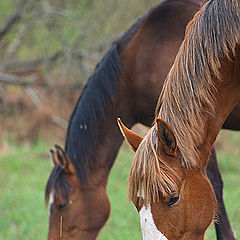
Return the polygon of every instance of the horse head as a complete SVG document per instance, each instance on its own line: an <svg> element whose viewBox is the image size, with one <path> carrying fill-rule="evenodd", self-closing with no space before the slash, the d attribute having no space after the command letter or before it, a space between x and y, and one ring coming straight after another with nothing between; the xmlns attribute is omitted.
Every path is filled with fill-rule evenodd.
<svg viewBox="0 0 240 240"><path fill-rule="evenodd" d="M195 239L203 239L206 230L216 216L217 208L217 203L213 189L206 175L205 168L207 166L201 167L189 168L183 164L181 155L178 150L177 141L174 133L170 126L164 121L160 119L156 119L154 126L149 131L143 139L135 133L125 127L119 119L118 122L122 132L131 147L135 152L128 180L128 192L129 200L133 202L139 212L143 239L182 239L186 240Z"/></svg>
<svg viewBox="0 0 240 240"><path fill-rule="evenodd" d="M105 188L101 186L97 186L90 181L86 182L82 182L77 175L73 164L67 156L62 148L58 146L55 146L57 151L51 150L52 161L54 165L54 167L48 181L46 188L46 202L49 203L49 227L48 240L59 240L57 239L65 240L70 239L72 240L77 239L86 240L95 239L101 229L109 216L110 209L110 205Z"/></svg>

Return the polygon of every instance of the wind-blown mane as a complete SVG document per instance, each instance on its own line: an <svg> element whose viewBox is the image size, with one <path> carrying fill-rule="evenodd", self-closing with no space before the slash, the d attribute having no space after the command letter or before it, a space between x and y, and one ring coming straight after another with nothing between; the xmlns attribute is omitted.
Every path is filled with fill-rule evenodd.
<svg viewBox="0 0 240 240"><path fill-rule="evenodd" d="M229 53L234 54L235 45L240 43L240 5L238 0L211 0L205 4L203 8L195 15L193 19L188 25L186 31L185 38L176 57L175 61L165 82L158 103L158 117L169 123L176 135L179 150L182 156L183 163L188 167L192 167L196 166L195 158L199 155L195 146L196 141L200 136L199 130L203 124L201 114L203 107L207 109L213 109L213 107L216 91L214 84L212 80L213 75L221 79L219 71L221 65L220 61L223 56L230 57Z"/></svg>
<svg viewBox="0 0 240 240"><path fill-rule="evenodd" d="M240 5L239 0L209 0L201 9L187 26L184 40L175 59L174 63L165 81L158 103L156 110L156 117L163 119L170 125L174 132L177 139L178 150L182 157L182 162L185 167L190 168L195 167L198 154L195 144L200 136L199 128L203 125L202 114L203 108L213 112L214 103L216 92L213 80L213 76L217 77L220 82L221 76L219 72L221 64L221 58L225 56L229 58L233 56L236 44L240 44ZM131 168L128 181L128 192L129 200L136 202L138 196L144 193L144 203L145 205L158 200L160 194L164 196L172 194L177 190L177 174L160 159L157 153L158 149L156 127L155 123L140 145L134 158Z"/></svg>

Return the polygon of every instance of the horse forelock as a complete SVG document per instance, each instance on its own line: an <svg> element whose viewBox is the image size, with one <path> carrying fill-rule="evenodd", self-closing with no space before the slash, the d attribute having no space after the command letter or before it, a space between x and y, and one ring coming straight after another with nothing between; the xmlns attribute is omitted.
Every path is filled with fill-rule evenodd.
<svg viewBox="0 0 240 240"><path fill-rule="evenodd" d="M187 26L184 40L175 59L175 61L165 81L158 103L156 116L166 121L172 128L176 136L179 150L182 156L184 165L190 168L197 166L197 161L199 154L195 144L202 136L201 130L203 126L203 121L202 114L203 108L210 113L214 113L214 101L217 92L213 78L221 80L220 68L221 64L221 59L225 57L229 58L234 55L235 46L240 43L240 5L238 0L213 0L207 2Z"/></svg>
<svg viewBox="0 0 240 240"><path fill-rule="evenodd" d="M158 149L159 145L159 141L157 139L156 127L154 125L149 131L139 146L137 150L133 160L128 178L128 200L136 204L139 196L143 196L139 200L146 206L151 203L158 202L161 196L166 197L178 192L178 185L176 181L179 178L177 173L172 168L168 166L167 162L163 161L159 156Z"/></svg>

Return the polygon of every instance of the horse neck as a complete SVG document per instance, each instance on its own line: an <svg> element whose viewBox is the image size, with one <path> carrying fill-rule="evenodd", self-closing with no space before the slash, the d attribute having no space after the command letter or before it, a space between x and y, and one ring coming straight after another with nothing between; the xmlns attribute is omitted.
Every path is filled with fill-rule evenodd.
<svg viewBox="0 0 240 240"><path fill-rule="evenodd" d="M240 81L239 83L240 71L239 67L240 65L240 49L238 45L236 49L236 54L233 61L231 61L226 58L222 62L220 73L222 76L221 80L214 78L216 89L216 96L213 110L207 109L202 109L202 115L204 120L201 132L203 133L201 140L197 143L197 147L200 153L200 158L207 161L210 154L211 149L224 122L228 116L235 106L239 103L240 95Z"/></svg>
<svg viewBox="0 0 240 240"><path fill-rule="evenodd" d="M117 117L121 116L130 128L134 123L134 121L131 116L127 116L127 114L121 111L115 110L109 113L109 117L105 118L102 122L101 126L98 132L96 141L96 145L92 147L95 152L96 160L97 164L95 164L88 169L90 178L96 183L101 182L105 179L106 180L109 174L111 168L116 158L118 152L124 139L118 127L117 122ZM116 107L117 109L117 104Z"/></svg>
<svg viewBox="0 0 240 240"><path fill-rule="evenodd" d="M67 143L69 147L67 149L67 154L71 159L77 156L75 160L75 165L82 166L78 169L83 172L80 173L80 178L84 178L87 177L87 181L91 186L91 184L96 185L106 186L109 172L113 164L122 142L124 138L123 137L118 127L117 122L117 118L120 117L126 122L127 126L131 127L135 123L132 114L129 110L130 101L126 105L124 100L126 97L122 92L122 88L120 84L117 96L113 101L108 109L105 114L97 118L97 122L95 126L95 130L93 134L87 133L88 137L90 144L86 144L86 143L82 138L80 143L79 135L74 136L74 131L80 131L73 126L73 130L69 129L71 133L68 137ZM87 150L82 153L80 149L84 143Z"/></svg>

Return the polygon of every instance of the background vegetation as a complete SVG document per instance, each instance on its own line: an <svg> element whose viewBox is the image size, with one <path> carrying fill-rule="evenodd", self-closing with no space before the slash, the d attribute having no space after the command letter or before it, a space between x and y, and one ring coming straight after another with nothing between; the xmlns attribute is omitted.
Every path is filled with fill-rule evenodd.
<svg viewBox="0 0 240 240"><path fill-rule="evenodd" d="M46 140L57 132L57 138L64 139L67 122L72 111L74 104L79 96L85 83L97 64L116 38L121 36L136 20L140 16L154 5L161 1L153 0L80 0L0 0L0 124L9 130L4 137L14 137L21 141L33 141L44 136ZM43 131L47 127L51 131Z"/></svg>
<svg viewBox="0 0 240 240"><path fill-rule="evenodd" d="M46 239L48 224L48 210L44 205L44 190L46 182L52 167L48 155L48 151L49 147L43 142L39 142L33 145L19 146L18 144L6 143L1 147L0 167L1 171L0 178L0 210L1 214L0 221L0 239L11 240L41 240ZM110 219L100 234L99 240L120 240L125 239L134 240L141 239L140 225L137 212L132 204L128 205L126 202L126 185L129 168L132 159L132 155L128 149L123 147L118 156L110 175L108 189L112 207ZM239 199L240 193L240 180L239 176L240 170L239 162L240 154L240 150L238 146L239 140L239 133L226 131L220 135L217 143L218 157L220 167L225 186L224 189L224 197L226 205L232 225L235 230L238 237L240 236L240 231L239 227L240 217ZM206 240L211 240L215 239L214 227L212 225L207 234Z"/></svg>
<svg viewBox="0 0 240 240"><path fill-rule="evenodd" d="M111 45L111 43L127 30L136 19L159 1L154 0L35 0L0 0L0 7L0 141L0 239L11 240L35 240L46 239L48 224L48 212L44 205L44 188L52 166L49 160L48 150L57 142L63 145L68 120L74 105L85 83L97 63ZM133 240L141 238L139 220L135 208L131 205L126 204L125 196L127 177L132 156L126 148L122 148L110 175L108 190L112 205L111 217L99 237L100 240L125 239ZM234 228L239 238L240 234L238 227L240 220L239 198L240 194L239 183L240 166L238 162L240 151L238 144L240 139L238 133L224 132L220 137L217 144L220 167L225 184L224 195L229 215ZM214 230L212 226L207 235L207 240L214 239Z"/></svg>

